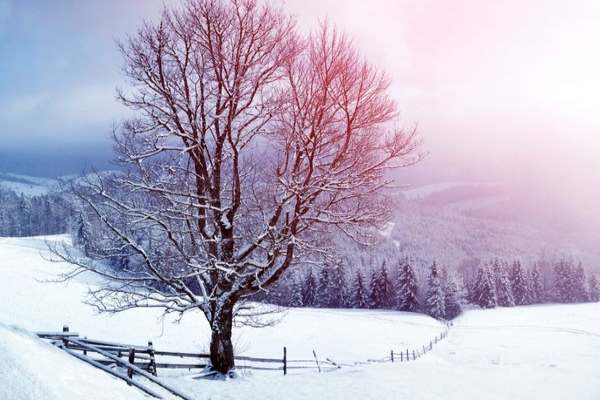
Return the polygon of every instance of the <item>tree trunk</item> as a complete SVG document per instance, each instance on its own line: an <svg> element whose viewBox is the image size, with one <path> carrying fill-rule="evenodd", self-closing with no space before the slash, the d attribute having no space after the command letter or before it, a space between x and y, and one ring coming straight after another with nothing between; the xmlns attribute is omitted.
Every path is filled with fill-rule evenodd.
<svg viewBox="0 0 600 400"><path fill-rule="evenodd" d="M233 346L231 338L232 334L232 326L233 312L232 308L225 308L215 316L211 327L212 331L210 349L210 359L213 369L223 374L226 374L232 370L235 366Z"/></svg>

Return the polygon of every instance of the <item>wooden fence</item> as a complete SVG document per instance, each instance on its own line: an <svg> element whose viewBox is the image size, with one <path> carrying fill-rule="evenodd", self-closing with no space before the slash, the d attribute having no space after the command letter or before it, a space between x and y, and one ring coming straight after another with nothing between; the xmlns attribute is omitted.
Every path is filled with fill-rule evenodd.
<svg viewBox="0 0 600 400"><path fill-rule="evenodd" d="M131 345L83 338L77 333L70 332L68 327L64 326L62 332L38 332L37 336L48 341L71 355L108 373L120 379L154 397L161 398L159 394L154 390L133 379L133 375L139 375L165 390L185 400L190 398L157 378L158 369L206 369L209 365L209 354L184 352L164 351L155 349L152 342L148 342L148 346ZM414 349L396 350L391 349L389 355L381 358L349 363L337 362L329 358L319 359L315 350L313 350L313 359L287 359L287 348L283 347L282 358L271 358L240 356L235 357L237 369L282 371L285 376L289 370L310 369L315 369L321 372L349 366L355 366L378 362L403 362L416 360L433 349L434 345L447 337L452 323L448 322L444 331L437 335L425 345ZM124 369L126 373L119 372L114 366Z"/></svg>
<svg viewBox="0 0 600 400"><path fill-rule="evenodd" d="M72 333L66 325L61 332L38 332L37 335L41 338L46 339L62 348L80 352L86 357L88 353L103 356L93 361L105 365L115 364L115 360L104 355L108 353L119 358L127 358L128 362L156 376L158 369L205 369L209 364L209 354L184 352L164 351L155 349L152 342L148 342L148 346L131 345L90 339L80 337L78 333ZM275 358L236 356L234 360L244 362L235 364L237 369L267 370L282 371L285 376L289 370L302 369L339 368L331 361L318 359L314 351L314 359L288 359L287 354L287 348L283 347L282 358Z"/></svg>
<svg viewBox="0 0 600 400"><path fill-rule="evenodd" d="M429 343L411 350L408 349L404 350L398 351L390 350L390 356L386 358L392 362L403 362L408 361L415 360L424 355L428 352L432 350L434 346L447 337L451 326L452 326L452 322L446 322L446 326L445 330L440 333L430 340Z"/></svg>

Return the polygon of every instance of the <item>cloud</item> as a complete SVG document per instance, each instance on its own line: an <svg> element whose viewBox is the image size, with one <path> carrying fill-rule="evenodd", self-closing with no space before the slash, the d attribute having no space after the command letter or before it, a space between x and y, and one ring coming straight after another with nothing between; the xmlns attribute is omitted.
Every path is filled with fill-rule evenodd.
<svg viewBox="0 0 600 400"><path fill-rule="evenodd" d="M89 138L107 135L113 123L127 116L127 110L118 103L115 98L115 91L111 84L83 84L68 90L47 91L27 94L16 97L9 97L0 102L0 121L3 126L12 128L6 131L16 136L45 139L50 138L67 140L71 137L81 137L83 131Z"/></svg>
<svg viewBox="0 0 600 400"><path fill-rule="evenodd" d="M42 106L48 99L48 95L40 93L38 94L30 94L8 99L3 102L0 112L0 118L5 121L7 121L29 117L33 112L42 107Z"/></svg>
<svg viewBox="0 0 600 400"><path fill-rule="evenodd" d="M125 110L115 99L115 90L112 84L89 84L77 87L70 91L57 93L51 106L52 114L56 122L69 120L79 124L94 124L110 122L123 117L127 114Z"/></svg>

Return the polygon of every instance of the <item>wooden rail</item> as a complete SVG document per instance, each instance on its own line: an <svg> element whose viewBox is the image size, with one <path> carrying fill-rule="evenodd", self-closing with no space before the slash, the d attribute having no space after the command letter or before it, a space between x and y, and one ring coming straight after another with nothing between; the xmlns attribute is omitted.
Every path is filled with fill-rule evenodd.
<svg viewBox="0 0 600 400"><path fill-rule="evenodd" d="M163 398L160 395L149 388L134 380L126 375L107 367L101 363L96 360L94 360L87 356L83 355L61 345L57 346L69 354L95 367L100 369L109 374L123 380L129 384L156 398L161 399Z"/></svg>
<svg viewBox="0 0 600 400"><path fill-rule="evenodd" d="M152 383L185 400L192 400L176 389L162 382L157 377L157 369L206 369L209 365L209 354L201 353L166 351L154 349L152 342L148 342L148 346L133 345L82 338L76 333L69 332L69 328L65 326L62 332L38 332L37 335L41 338L49 340L55 345L73 356L118 378L154 397L161 398L155 391L133 379L134 375L140 375ZM237 364L236 369L244 369L282 371L285 376L289 370L316 369L320 372L327 370L339 369L343 367L365 365L370 363L403 362L416 360L433 349L434 345L447 337L452 323L447 321L445 330L431 340L427 344L415 349L407 349L400 351L391 350L388 356L377 359L371 359L349 363L336 362L329 358L322 360L318 358L315 350L313 350L314 359L303 359L291 360L287 358L287 347L283 348L282 358L272 358L241 356L236 356L234 360L247 362L252 364ZM167 358L194 359L200 362L168 362L164 360L156 361L156 357ZM108 366L115 365L126 368L127 374L120 373ZM251 365L256 364L274 364L278 366L269 366ZM87 353L100 355L93 359Z"/></svg>
<svg viewBox="0 0 600 400"><path fill-rule="evenodd" d="M409 349L398 351L390 350L390 356L386 360L393 362L398 361L402 362L411 361L411 355L413 361L419 358L424 355L429 351L433 350L433 346L448 336L451 325L452 327L452 322L446 322L446 329L429 341L429 343L411 351Z"/></svg>

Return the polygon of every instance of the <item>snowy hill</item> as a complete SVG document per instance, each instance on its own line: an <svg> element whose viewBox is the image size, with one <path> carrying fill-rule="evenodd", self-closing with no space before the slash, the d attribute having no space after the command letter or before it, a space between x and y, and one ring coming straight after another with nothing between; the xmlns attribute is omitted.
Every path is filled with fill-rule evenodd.
<svg viewBox="0 0 600 400"><path fill-rule="evenodd" d="M436 346L433 351L414 362L375 364L343 369L322 374L309 370L285 376L274 372L244 373L240 379L228 382L196 380L187 371L167 376L159 370L159 376L197 398L226 399L305 399L318 398L403 399L494 400L539 398L549 400L569 398L591 400L600 398L600 377L596 358L600 351L600 304L579 304L520 307L505 309L468 311L456 321L448 338ZM53 399L52 395L39 397L38 387L52 394L58 388L83 391L80 397L66 395L60 398L113 399L135 399L131 388L62 354L19 331L5 326L17 324L31 330L55 330L66 324L84 336L142 344L151 339L160 350L203 351L208 343L208 327L200 315L188 315L178 324L172 324L172 317L161 320L160 313L150 310L132 310L115 316L97 315L92 307L81 303L89 287L93 287L97 278L85 276L68 283L45 283L66 270L67 266L46 261L39 254L45 247L45 238L0 239L0 275L3 285L0 309L0 351L3 355L0 365L0 381L10 385L0 385L0 398L23 400ZM278 326L262 329L238 328L234 337L238 354L272 357L279 357L284 344L291 358L310 357L314 348L322 358L329 357L335 360L360 361L389 354L390 348L399 349L419 345L439 332L442 324L424 315L370 310L290 309ZM40 366L33 369L32 360L40 358ZM75 380L86 381L85 387L74 385Z"/></svg>
<svg viewBox="0 0 600 400"><path fill-rule="evenodd" d="M32 196L45 194L57 186L57 180L53 179L28 176L4 172L0 172L0 186L10 190L14 191L27 197Z"/></svg>
<svg viewBox="0 0 600 400"><path fill-rule="evenodd" d="M474 182L441 182L412 187L408 187L400 191L405 199L427 203L447 203L460 200L461 198L476 197L482 197L485 195L491 195L500 191L501 187L498 183Z"/></svg>
<svg viewBox="0 0 600 400"><path fill-rule="evenodd" d="M509 260L519 259L529 264L543 255L552 258L567 255L582 261L587 268L596 269L600 268L600 252L595 244L598 240L582 240L582 232L558 228L538 221L525 209L520 206L520 200L498 183L458 182L443 182L403 190L397 195L393 229L386 231L386 236L401 252L426 264L434 260L455 267L489 260L498 257Z"/></svg>
<svg viewBox="0 0 600 400"><path fill-rule="evenodd" d="M461 182L440 182L401 189L394 197L396 202L394 219L381 234L389 242L383 246L393 247L421 264L426 265L435 260L446 265L455 267L475 264L499 257L509 260L519 259L529 264L543 255L551 258L567 255L582 261L587 268L600 270L600 251L597 244L600 239L596 233L556 229L551 226L538 224L531 216L529 211L519 208L519 200L499 182ZM57 180L0 172L0 186L13 190L26 196L43 194L57 187ZM355 254L357 249L349 248L349 254Z"/></svg>
<svg viewBox="0 0 600 400"><path fill-rule="evenodd" d="M0 352L2 356L0 360L0 399L15 400L78 400L86 398L91 398L101 400L110 400L124 398L133 400L147 398L139 392L117 381L106 374L99 374L98 370L81 362L23 330L15 327L10 327L0 323Z"/></svg>

